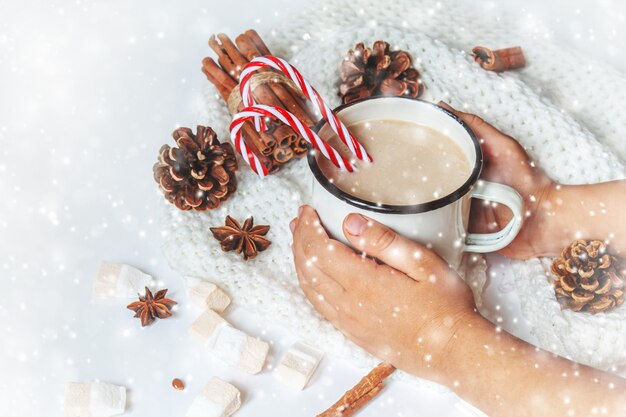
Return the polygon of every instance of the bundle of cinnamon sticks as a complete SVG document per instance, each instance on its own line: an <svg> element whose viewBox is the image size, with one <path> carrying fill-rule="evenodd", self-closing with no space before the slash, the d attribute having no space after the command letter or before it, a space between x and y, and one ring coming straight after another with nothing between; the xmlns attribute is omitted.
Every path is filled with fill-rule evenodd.
<svg viewBox="0 0 626 417"><path fill-rule="evenodd" d="M208 56L202 60L202 70L206 77L217 89L219 93L229 106L232 115L244 107L238 94L240 74L247 63L255 57L272 54L255 30L249 30L235 38L235 43L225 34L212 35L209 41L209 45L217 55L217 62ZM275 172L292 159L304 156L307 150L305 139L288 126L272 120L267 122L268 130L258 133L251 122L246 122L242 129L244 141L266 167L270 173ZM256 103L278 106L290 111L302 122L310 127L314 125L317 119L301 94L290 86L271 69L267 69L258 72L274 72L275 77L265 75L252 91Z"/></svg>

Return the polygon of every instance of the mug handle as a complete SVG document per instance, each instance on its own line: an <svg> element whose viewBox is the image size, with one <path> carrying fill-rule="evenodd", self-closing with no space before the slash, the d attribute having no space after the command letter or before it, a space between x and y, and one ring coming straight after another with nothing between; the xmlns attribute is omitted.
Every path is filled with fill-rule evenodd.
<svg viewBox="0 0 626 417"><path fill-rule="evenodd" d="M496 183L480 180L476 185L471 193L471 197L503 204L507 206L513 213L513 217L510 221L504 228L497 232L491 233L471 233L467 234L465 244L465 251L478 253L495 252L505 247L514 240L521 228L522 224L523 200L519 193L514 189L508 186Z"/></svg>

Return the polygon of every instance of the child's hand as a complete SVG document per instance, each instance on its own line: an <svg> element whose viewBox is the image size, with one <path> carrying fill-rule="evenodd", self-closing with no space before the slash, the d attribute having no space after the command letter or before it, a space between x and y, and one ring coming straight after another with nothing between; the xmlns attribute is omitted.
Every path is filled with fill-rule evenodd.
<svg viewBox="0 0 626 417"><path fill-rule="evenodd" d="M298 218L292 222L294 260L300 284L306 296L318 311L354 342L379 358L384 359L398 368L431 379L439 379L445 367L445 356L455 345L456 334L480 319L474 312L474 301L469 288L440 257L423 246L398 235L387 227L357 214L350 214L344 222L344 233L353 247L384 262L380 264L369 258L358 254L344 244L329 238L319 221L317 214L311 207L303 206Z"/></svg>
<svg viewBox="0 0 626 417"><path fill-rule="evenodd" d="M539 168L534 166L523 148L517 141L501 132L475 115L459 112L442 101L438 104L450 111L467 123L481 142L484 162L481 178L513 187L520 193L524 200L527 215L523 226L515 240L499 252L508 257L522 259L551 254L553 243L545 240L551 237L545 232L546 214L550 207L550 195L556 184ZM494 208L481 200L473 200L470 221L470 231L480 233L494 232L503 228L511 218L512 214L508 208L499 205Z"/></svg>

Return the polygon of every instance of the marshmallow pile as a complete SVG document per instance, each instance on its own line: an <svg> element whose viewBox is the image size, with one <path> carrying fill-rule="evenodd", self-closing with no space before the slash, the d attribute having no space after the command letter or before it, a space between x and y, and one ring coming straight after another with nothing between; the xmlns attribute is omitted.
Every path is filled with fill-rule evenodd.
<svg viewBox="0 0 626 417"><path fill-rule="evenodd" d="M213 354L228 364L250 374L257 374L262 370L269 350L269 344L257 338L248 335L242 331L233 327L217 313L212 310L206 310L193 322L190 328L190 332L193 337L206 345Z"/></svg>
<svg viewBox="0 0 626 417"><path fill-rule="evenodd" d="M229 297L214 284L205 281L187 278L189 298L197 305L206 309L191 325L189 330L191 335L208 347L211 353L229 365L251 374L257 374L262 370L269 350L269 344L257 338L248 335L244 332L234 327L219 315L230 303Z"/></svg>
<svg viewBox="0 0 626 417"><path fill-rule="evenodd" d="M188 295L192 303L205 310L191 325L189 330L191 335L208 347L213 354L228 364L250 374L257 374L262 370L269 350L269 344L259 339L253 337L234 327L220 315L230 303L230 298L218 287L214 284L198 278L186 277ZM317 368L323 354L319 351L302 343L295 343L284 356L274 371L274 377L283 384L300 390L304 389Z"/></svg>
<svg viewBox="0 0 626 417"><path fill-rule="evenodd" d="M65 396L64 403L65 417L106 417L118 415L124 413L126 405L126 388L124 387L102 382L85 382L83 383L71 382L66 384L65 389Z"/></svg>

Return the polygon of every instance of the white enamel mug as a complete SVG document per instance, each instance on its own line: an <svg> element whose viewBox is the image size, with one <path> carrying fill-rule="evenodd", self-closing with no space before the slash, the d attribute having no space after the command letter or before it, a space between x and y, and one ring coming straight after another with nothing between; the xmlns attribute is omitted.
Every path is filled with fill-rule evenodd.
<svg viewBox="0 0 626 417"><path fill-rule="evenodd" d="M322 224L332 237L347 244L342 228L344 218L351 213L359 213L379 221L398 233L423 244L432 249L441 256L455 269L459 266L464 252L492 252L504 248L516 237L522 225L523 200L517 191L505 185L479 180L483 162L481 149L478 140L466 124L452 113L432 103L421 100L401 97L377 97L359 100L339 107L334 111L346 125L364 121L380 119L409 121L427 126L444 133L459 145L473 165L472 171L466 182L450 194L432 201L413 205L387 205L364 200L353 196L339 189L324 176L317 163L315 151L308 153L309 166L314 175L312 198L312 204L319 214ZM513 217L503 229L497 232L483 234L467 233L471 198L476 198L505 205L513 212ZM324 129L326 121L322 120L315 129L323 139L328 139L329 128Z"/></svg>

